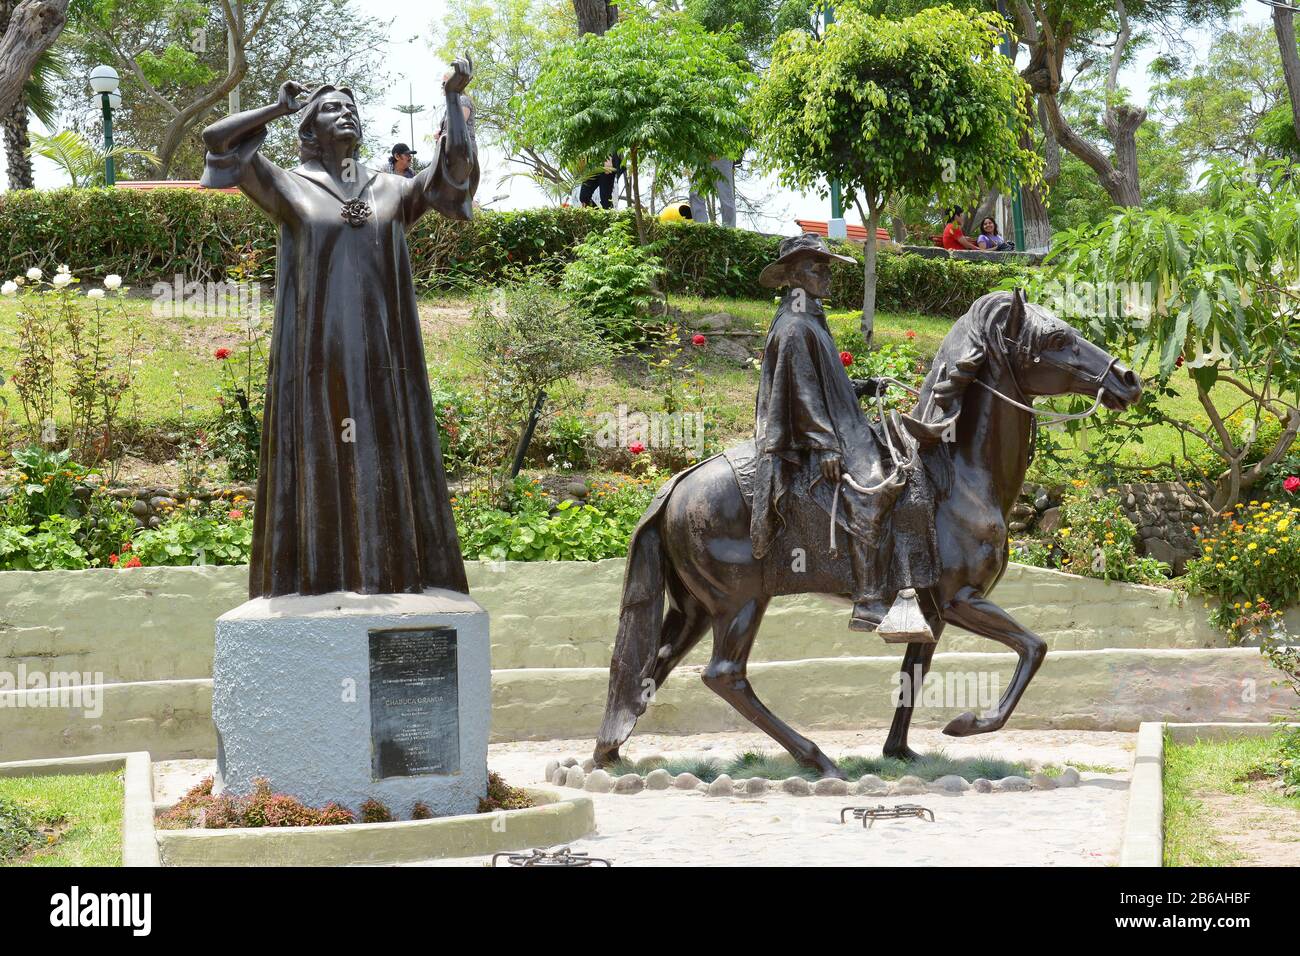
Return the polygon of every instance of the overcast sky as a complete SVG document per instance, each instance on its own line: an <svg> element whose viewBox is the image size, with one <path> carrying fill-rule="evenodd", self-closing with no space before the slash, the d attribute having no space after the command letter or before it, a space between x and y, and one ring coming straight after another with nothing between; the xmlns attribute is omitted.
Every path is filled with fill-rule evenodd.
<svg viewBox="0 0 1300 956"><path fill-rule="evenodd" d="M411 102L427 106L426 111L415 118L414 146L424 158L429 155L432 131L440 114L440 79L447 65L437 60L432 51L433 23L440 23L447 0L430 0L426 3L395 5L389 0L353 0L359 9L382 20L393 20L386 60L392 83L382 104L360 103L367 128L383 141L370 144L377 152L386 151L393 141L411 139L409 118L398 112L396 106ZM768 232L796 233L795 217L826 219L829 215L829 202L814 195L799 195L767 183L742 180L741 188L747 195L766 197L764 220L739 223ZM524 208L544 204L545 200L532 185L519 177L497 185L508 168L500 156L488 151L478 198L480 203L499 209ZM1146 65L1158 50L1147 50L1134 67L1126 71L1122 79L1136 102L1145 102L1148 92ZM42 189L66 184L66 178L51 164L37 158L36 183ZM1239 18L1256 23L1267 22L1269 9L1258 0L1242 0ZM1212 39L1206 31L1189 31L1186 36L1199 57L1204 57ZM302 77L303 82L312 84L333 78ZM848 213L851 223L858 220Z"/></svg>

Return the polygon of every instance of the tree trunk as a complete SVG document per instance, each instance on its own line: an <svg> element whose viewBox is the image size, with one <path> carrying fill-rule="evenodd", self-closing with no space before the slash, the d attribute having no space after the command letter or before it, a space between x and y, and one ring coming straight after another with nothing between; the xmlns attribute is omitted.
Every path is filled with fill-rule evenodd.
<svg viewBox="0 0 1300 956"><path fill-rule="evenodd" d="M1052 232L1043 188L1021 186L1021 208L1024 227L1024 241L1026 249L1049 248ZM1059 150L1056 146L1054 137L1048 136L1045 129L1044 153L1055 152L1055 169L1050 181L1045 178L1049 185L1059 179ZM1031 136L1027 132L1020 143L1025 148L1032 148ZM1045 164L1050 168L1052 164L1050 158Z"/></svg>
<svg viewBox="0 0 1300 956"><path fill-rule="evenodd" d="M30 77L35 62L58 38L64 28L69 0L24 0L14 10L0 43L0 116L6 116L22 96L24 86Z"/></svg>
<svg viewBox="0 0 1300 956"><path fill-rule="evenodd" d="M26 151L30 145L28 134L28 111L26 97L20 97L9 113L0 123L3 127L5 155L10 190L34 188L34 172L31 160Z"/></svg>
<svg viewBox="0 0 1300 956"><path fill-rule="evenodd" d="M605 0L572 0L577 20L579 36L590 33L602 35L617 22L618 8Z"/></svg>
<svg viewBox="0 0 1300 956"><path fill-rule="evenodd" d="M868 213L866 217L866 239L864 245L864 281L863 308L861 326L866 351L870 352L873 346L874 322L877 276L877 232L880 216L880 208L873 196L867 195Z"/></svg>
<svg viewBox="0 0 1300 956"><path fill-rule="evenodd" d="M639 179L639 172L638 149L634 144L629 151L630 185L632 194L634 213L638 242L643 246L647 244L647 239L642 207Z"/></svg>
<svg viewBox="0 0 1300 956"><path fill-rule="evenodd" d="M1300 138L1300 51L1298 51L1292 10L1282 6L1273 6L1272 13L1274 31L1279 43L1284 76L1290 100L1294 127L1297 137Z"/></svg>

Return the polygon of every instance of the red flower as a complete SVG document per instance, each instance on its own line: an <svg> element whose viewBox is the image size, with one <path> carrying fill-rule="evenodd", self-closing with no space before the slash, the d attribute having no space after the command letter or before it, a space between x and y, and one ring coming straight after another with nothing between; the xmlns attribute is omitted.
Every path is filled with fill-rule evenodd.
<svg viewBox="0 0 1300 956"><path fill-rule="evenodd" d="M700 348L706 344L706 338L703 334L697 333L691 339L693 345Z"/></svg>
<svg viewBox="0 0 1300 956"><path fill-rule="evenodd" d="M133 555L124 563L123 567L128 568L137 568L142 566L142 563L138 557L138 556Z"/></svg>
<svg viewBox="0 0 1300 956"><path fill-rule="evenodd" d="M844 367L849 367L853 364L854 358L851 352L846 351L842 351L839 357Z"/></svg>
<svg viewBox="0 0 1300 956"><path fill-rule="evenodd" d="M244 513L242 510L234 509L228 513L229 518L234 521L238 521L244 519Z"/></svg>
<svg viewBox="0 0 1300 956"><path fill-rule="evenodd" d="M214 357L218 360L223 361L229 358L232 353L230 349L225 347L219 347L214 352Z"/></svg>
<svg viewBox="0 0 1300 956"><path fill-rule="evenodd" d="M1293 475L1286 478L1283 483L1283 488L1289 493L1293 494L1300 490L1300 477L1299 477Z"/></svg>
<svg viewBox="0 0 1300 956"><path fill-rule="evenodd" d="M128 540L123 543L120 550L124 553L131 551L132 547L132 543Z"/></svg>
<svg viewBox="0 0 1300 956"><path fill-rule="evenodd" d="M642 453L646 450L646 446L641 441L634 441L628 445L628 449L634 456Z"/></svg>
<svg viewBox="0 0 1300 956"><path fill-rule="evenodd" d="M1180 355L1176 360L1175 365L1176 368L1181 368L1184 363L1184 356Z"/></svg>
<svg viewBox="0 0 1300 956"><path fill-rule="evenodd" d="M917 333L913 330L905 330L905 335L907 339L912 340L916 338Z"/></svg>
<svg viewBox="0 0 1300 956"><path fill-rule="evenodd" d="M119 555L115 554L111 554L108 559L110 565L116 566L120 560Z"/></svg>

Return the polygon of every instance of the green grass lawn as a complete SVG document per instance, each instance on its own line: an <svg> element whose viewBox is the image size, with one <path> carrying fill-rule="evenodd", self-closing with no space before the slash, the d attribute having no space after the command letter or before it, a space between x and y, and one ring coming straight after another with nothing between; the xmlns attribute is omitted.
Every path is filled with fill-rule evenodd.
<svg viewBox="0 0 1300 956"><path fill-rule="evenodd" d="M1191 745L1173 745L1166 739L1164 778L1164 861L1166 866L1233 866L1249 861L1216 832L1217 816L1205 805L1207 795L1221 794L1248 797L1263 807L1300 811L1300 797L1285 797L1278 793L1261 791L1255 783L1261 775L1260 767L1277 758L1279 746L1276 737L1210 742L1201 741Z"/></svg>
<svg viewBox="0 0 1300 956"><path fill-rule="evenodd" d="M4 865L61 866L120 866L122 862L122 825L124 790L120 773L10 778L0 778L0 800L24 807L42 828L51 827L58 833L54 843L36 850L31 856Z"/></svg>
<svg viewBox="0 0 1300 956"><path fill-rule="evenodd" d="M176 431L178 423L193 426L207 422L215 412L217 392L223 377L233 372L242 378L243 367L214 358L217 347L238 349L245 337L237 322L227 318L153 316L150 298L126 299L126 308L140 326L141 340L132 392L120 412L146 433ZM706 417L713 438L721 445L750 433L757 371L711 356L707 350L691 355L699 373L678 376L688 394L703 392ZM633 410L659 411L665 398L640 361L626 357L553 394L552 409L614 410L623 403ZM420 301L429 367L435 379L470 389L476 372L466 337L468 301L454 297L426 297ZM926 357L932 355L953 323L949 318L908 313L879 313L876 319L876 342L883 344L910 342ZM685 327L708 313L725 311L741 319L741 326L764 332L774 313L774 298L726 299L672 296L669 303L682 312ZM1120 456L1123 464L1146 468L1182 458L1182 446L1175 429L1160 426L1144 433L1145 444L1131 443ZM0 299L0 376L9 379L15 366L16 302ZM1173 383L1179 394L1164 401L1169 414L1205 425L1206 420L1190 380L1181 375ZM830 312L831 327L841 342L854 342L860 318L850 302ZM21 423L24 418L11 382L0 387L0 415ZM1215 396L1226 406L1235 393L1229 386L1217 386ZM123 347L126 335L119 322L114 333L117 347ZM64 420L67 411L61 407L56 417ZM262 301L269 319L270 301Z"/></svg>

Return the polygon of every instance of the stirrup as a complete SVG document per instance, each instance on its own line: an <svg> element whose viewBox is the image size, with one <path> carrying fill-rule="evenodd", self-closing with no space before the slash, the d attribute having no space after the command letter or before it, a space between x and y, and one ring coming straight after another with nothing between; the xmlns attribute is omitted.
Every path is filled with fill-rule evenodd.
<svg viewBox="0 0 1300 956"><path fill-rule="evenodd" d="M915 588L905 588L899 591L892 606L875 632L887 643L938 643L918 603Z"/></svg>

